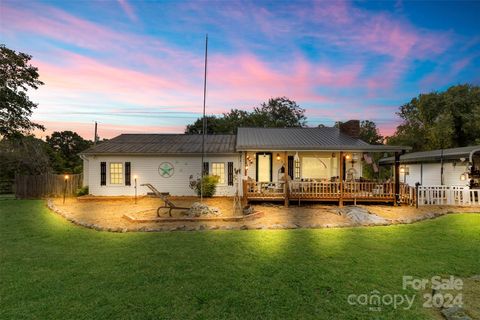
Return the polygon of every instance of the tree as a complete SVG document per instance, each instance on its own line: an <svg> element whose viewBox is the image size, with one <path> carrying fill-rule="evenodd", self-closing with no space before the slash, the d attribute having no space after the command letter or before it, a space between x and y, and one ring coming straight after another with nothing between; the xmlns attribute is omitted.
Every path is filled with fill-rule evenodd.
<svg viewBox="0 0 480 320"><path fill-rule="evenodd" d="M305 126L306 122L305 110L296 104L296 102L285 97L271 98L270 100L259 107L255 107L252 112L238 109L233 109L219 117L213 116L207 116L207 129L206 133L211 134L235 134L238 127L298 127ZM203 130L203 122L201 117L192 124L187 126L185 132L192 134L200 134Z"/></svg>
<svg viewBox="0 0 480 320"><path fill-rule="evenodd" d="M458 147L480 144L480 87L466 84L462 85L453 86L443 92L434 92L426 94L422 94L402 106L397 114L402 120L402 124L398 126L394 135L388 139L388 144L397 144L410 146L416 151Z"/></svg>
<svg viewBox="0 0 480 320"><path fill-rule="evenodd" d="M50 148L60 157L55 160L57 161L52 161L55 171L61 172L82 173L82 161L78 155L80 153L93 145L93 141L86 140L76 133L71 131L63 131L61 132L53 132L51 136L46 136L46 141Z"/></svg>
<svg viewBox="0 0 480 320"><path fill-rule="evenodd" d="M31 175L41 174L51 171L48 146L45 142L32 136L17 136L13 137L3 138L0 142L0 165L2 169L0 172L0 179L5 179L12 180L17 173Z"/></svg>
<svg viewBox="0 0 480 320"><path fill-rule="evenodd" d="M43 126L32 122L29 118L37 105L28 99L27 92L29 88L37 89L37 87L44 84L39 79L38 69L29 64L31 56L24 53L18 53L2 44L0 47L0 136L7 137L17 136L23 134L27 134L36 129L44 130Z"/></svg>
<svg viewBox="0 0 480 320"><path fill-rule="evenodd" d="M375 122L369 120L365 120L360 122L360 139L370 144L378 145L383 144L384 137L380 134Z"/></svg>
<svg viewBox="0 0 480 320"><path fill-rule="evenodd" d="M264 127L302 127L306 125L306 121L305 110L296 104L296 102L285 97L271 98L267 103L262 103L261 108L254 108L253 115L253 121L257 126Z"/></svg>

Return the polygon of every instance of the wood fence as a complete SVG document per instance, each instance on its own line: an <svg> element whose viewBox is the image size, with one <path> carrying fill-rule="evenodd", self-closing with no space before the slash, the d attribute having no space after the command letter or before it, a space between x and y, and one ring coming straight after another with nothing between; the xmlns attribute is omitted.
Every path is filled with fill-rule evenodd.
<svg viewBox="0 0 480 320"><path fill-rule="evenodd" d="M65 191L66 196L71 196L75 195L78 188L82 187L83 178L82 174L72 174L68 175L68 179L65 179L65 175L49 174L43 174L41 175L17 175L15 178L15 184L14 186L16 198L22 199L37 198L42 198L50 196L63 196Z"/></svg>

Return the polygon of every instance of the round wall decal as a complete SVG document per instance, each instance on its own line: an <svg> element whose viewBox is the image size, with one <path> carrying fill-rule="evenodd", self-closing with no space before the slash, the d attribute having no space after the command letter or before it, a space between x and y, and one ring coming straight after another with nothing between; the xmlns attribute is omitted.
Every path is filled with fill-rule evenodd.
<svg viewBox="0 0 480 320"><path fill-rule="evenodd" d="M174 172L174 167L172 163L168 162L162 162L159 166L158 171L161 177L165 178L169 178L173 176Z"/></svg>

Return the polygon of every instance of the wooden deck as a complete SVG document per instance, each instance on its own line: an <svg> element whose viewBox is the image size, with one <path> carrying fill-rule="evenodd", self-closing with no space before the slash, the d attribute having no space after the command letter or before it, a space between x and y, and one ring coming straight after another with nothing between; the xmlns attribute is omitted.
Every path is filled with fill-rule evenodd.
<svg viewBox="0 0 480 320"><path fill-rule="evenodd" d="M244 181L244 193L247 201L284 201L286 205L291 201L314 201L337 202L341 203L346 202L395 202L395 183L391 182L305 182L295 181L271 183L248 181ZM401 184L399 192L400 201L404 203L413 204L415 192L414 188Z"/></svg>

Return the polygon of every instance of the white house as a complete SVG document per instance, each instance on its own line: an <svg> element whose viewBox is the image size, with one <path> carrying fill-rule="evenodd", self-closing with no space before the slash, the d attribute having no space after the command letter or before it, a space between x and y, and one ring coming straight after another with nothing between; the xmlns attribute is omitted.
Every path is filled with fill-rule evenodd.
<svg viewBox="0 0 480 320"><path fill-rule="evenodd" d="M418 183L425 186L443 185L448 186L469 186L473 188L480 188L480 146L470 146L466 147L417 152L404 154L400 156L400 181L408 184L412 186ZM380 165L390 165L394 163L394 157L386 158L380 160Z"/></svg>
<svg viewBox="0 0 480 320"><path fill-rule="evenodd" d="M189 186L191 180L199 177L203 168L206 173L219 176L220 180L217 186L217 195L226 195L231 196L235 194L235 185L238 180L234 176L235 169L240 167L240 154L235 151L236 135L205 135L205 144L204 163L202 167L202 135L174 134L123 134L80 153L84 163L84 185L88 186L90 194L100 196L134 195L134 186L136 178L138 195L149 193L149 189L140 185L146 183L152 184L161 192L166 192L178 196L192 196L196 194Z"/></svg>
<svg viewBox="0 0 480 320"><path fill-rule="evenodd" d="M185 134L124 134L84 151L80 155L84 161L84 184L89 186L89 193L98 196L134 195L134 185L136 180L138 194L147 194L149 189L139 186L144 183L150 183L160 191L176 196L192 196L196 193L189 187L190 181L199 177L203 168L206 173L220 177L216 195L233 196L236 192L248 200L260 200L285 201L285 205L291 200L337 201L341 204L345 201L373 201L392 202L400 200L400 190L399 181L380 183L376 181L369 182L362 179L362 162L368 152L394 152L398 155L410 148L394 146L371 145L359 139L359 121L351 120L336 128L238 128L238 135L205 135L205 150L202 163L202 136Z"/></svg>

